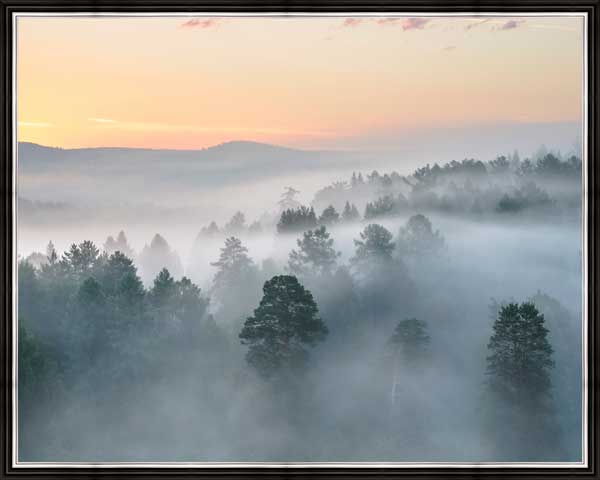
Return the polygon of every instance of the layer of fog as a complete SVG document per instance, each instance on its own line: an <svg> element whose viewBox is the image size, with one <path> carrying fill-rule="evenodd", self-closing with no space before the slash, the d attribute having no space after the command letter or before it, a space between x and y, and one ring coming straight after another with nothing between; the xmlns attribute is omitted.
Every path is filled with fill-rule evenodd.
<svg viewBox="0 0 600 480"><path fill-rule="evenodd" d="M136 390L115 404L125 422L118 425L99 425L94 435L79 433L99 421L83 400L68 398L58 421L63 422L74 446L59 459L93 460L284 461L487 461L499 459L480 423L485 377L486 346L491 334L490 302L523 301L541 292L554 298L571 312L564 327L576 337L581 329L581 228L578 220L567 222L539 219L497 218L467 219L427 213L434 226L444 236L447 248L442 257L407 264L409 276L415 285L415 298L401 298L399 310L363 337L356 349L338 345L333 335L313 352L311 373L304 388L293 393L312 420L306 423L288 400L273 400L266 386L252 376L244 360L245 350L232 332L232 350L223 364L224 376L209 384L202 383L208 366L198 365L198 377L163 369L161 382L136 385ZM217 260L224 237L197 237L200 229L213 219L222 227L237 210L245 212L248 224L266 212L276 214L280 192L287 184L301 190L300 203L309 204L317 190L334 181L347 178L357 165L271 174L268 169L257 172L268 179L239 176L221 184L209 177L199 186L182 178L167 178L165 182L178 184L164 191L154 183L138 183L129 194L151 200L156 209L103 203L99 208L91 199L81 206L82 213L69 217L59 206L55 215L50 208L38 222L22 216L18 232L18 249L23 257L34 251L42 252L51 239L60 254L72 244L91 239L99 246L123 229L137 254L159 233L182 260L182 271L173 274L189 276L208 296L216 269L209 264ZM394 322L412 316L428 321L434 355L431 366L417 375L405 371L408 401L392 407L389 400L390 374L384 348ZM271 273L284 273L287 259L299 235L277 235L273 229L260 234L240 236L257 266L270 259L276 263L269 267ZM355 252L354 241L368 221L333 227L331 233L344 265ZM580 453L578 415L564 415L565 460L578 460ZM396 235L409 216L375 220ZM559 397L557 412L579 409L580 397ZM72 199L77 198L82 189L101 190L102 186L91 181L82 187L73 179ZM36 199L56 202L48 181ZM157 271L149 271L137 263L145 285L150 286ZM317 301L335 293L338 285L328 285L326 291L314 291ZM179 185L186 200L177 206L162 199L177 198ZM247 286L259 299L262 284ZM141 404L153 405L151 422ZM127 189L129 177L123 178L119 188ZM210 306L218 321L218 303ZM395 166L402 174L411 171Z"/></svg>

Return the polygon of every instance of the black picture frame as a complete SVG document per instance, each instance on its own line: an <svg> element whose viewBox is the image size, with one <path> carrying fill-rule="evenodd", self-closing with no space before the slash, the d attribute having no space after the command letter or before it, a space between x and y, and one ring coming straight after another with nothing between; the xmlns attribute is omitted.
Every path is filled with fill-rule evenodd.
<svg viewBox="0 0 600 480"><path fill-rule="evenodd" d="M0 309L2 317L0 336L2 390L0 405L2 416L0 432L0 478L28 478L65 479L94 478L119 479L129 477L158 479L168 477L249 478L381 478L385 477L424 478L434 477L449 478L552 478L557 479L600 478L600 451L598 440L600 427L598 386L600 382L597 366L600 341L597 325L600 290L597 282L600 263L598 256L598 228L600 224L598 164L599 160L598 143L600 133L597 116L600 99L598 52L600 25L600 0L482 0L474 1L452 0L379 0L369 2L365 0L264 0L260 1L224 0L92 0L0 0L0 79L3 120L0 130L0 181L2 192L0 196ZM122 12L145 13L150 12L221 13L225 12L254 13L406 13L414 14L438 12L471 13L504 13L585 12L587 16L588 45L587 50L587 183L588 207L587 211L588 311L588 367L587 371L588 417L587 433L588 447L588 468L507 467L449 468L423 468L419 467L381 468L357 466L345 468L313 467L234 467L202 468L180 465L175 468L138 467L16 468L12 465L13 445L12 415L13 403L12 386L14 382L12 361L13 351L13 249L15 196L13 191L14 155L13 128L13 32L12 15L17 12Z"/></svg>

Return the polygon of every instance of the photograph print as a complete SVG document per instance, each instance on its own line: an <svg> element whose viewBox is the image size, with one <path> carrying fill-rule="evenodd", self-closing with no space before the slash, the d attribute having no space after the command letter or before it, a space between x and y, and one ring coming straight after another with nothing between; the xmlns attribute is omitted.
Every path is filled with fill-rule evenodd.
<svg viewBox="0 0 600 480"><path fill-rule="evenodd" d="M586 171L586 15L577 13L533 14L151 14L19 14L13 18L15 47L15 216L14 395L14 466L219 465L519 466L582 467L587 466L586 351Z"/></svg>

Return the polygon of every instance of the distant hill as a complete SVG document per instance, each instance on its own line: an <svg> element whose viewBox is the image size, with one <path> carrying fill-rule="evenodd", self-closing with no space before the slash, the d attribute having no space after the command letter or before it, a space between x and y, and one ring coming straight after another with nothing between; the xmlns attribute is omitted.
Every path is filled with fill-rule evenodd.
<svg viewBox="0 0 600 480"><path fill-rule="evenodd" d="M18 144L18 192L20 196L35 201L65 202L73 205L85 202L94 204L119 202L187 205L211 190L242 187L283 177L288 178L324 170L376 168L379 155L325 151L302 150L248 141L234 141L199 150L180 150L106 147L66 149L43 146L26 142ZM279 189L273 193L275 203L279 193Z"/></svg>
<svg viewBox="0 0 600 480"><path fill-rule="evenodd" d="M58 169L67 169L71 173L82 170L89 171L90 167L95 171L110 169L112 173L123 172L150 166L155 169L162 166L192 174L208 166L213 172L215 165L248 173L248 169L260 169L262 174L275 174L296 169L333 166L364 160L364 154L323 151L302 150L249 141L232 141L203 149L195 150L177 150L109 147L65 149L23 142L18 144L18 160L20 172L25 173L38 174L49 169L56 173Z"/></svg>

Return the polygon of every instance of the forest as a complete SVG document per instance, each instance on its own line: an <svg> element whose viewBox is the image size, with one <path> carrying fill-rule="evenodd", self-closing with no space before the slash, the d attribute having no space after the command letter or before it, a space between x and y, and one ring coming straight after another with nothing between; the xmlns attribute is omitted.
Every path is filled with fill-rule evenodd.
<svg viewBox="0 0 600 480"><path fill-rule="evenodd" d="M470 159L419 168L410 174L359 172L318 189L310 202L301 203L296 187L281 185L263 214L247 220L242 197L229 216L198 225L188 260L169 244L170 232L157 229L149 244L137 250L128 242L127 226L101 243L79 238L61 253L49 240L47 249L18 259L18 436L20 461L363 462L483 462L580 461L582 453L581 223L582 163L578 157L549 153L521 161L517 152L486 162Z"/></svg>

